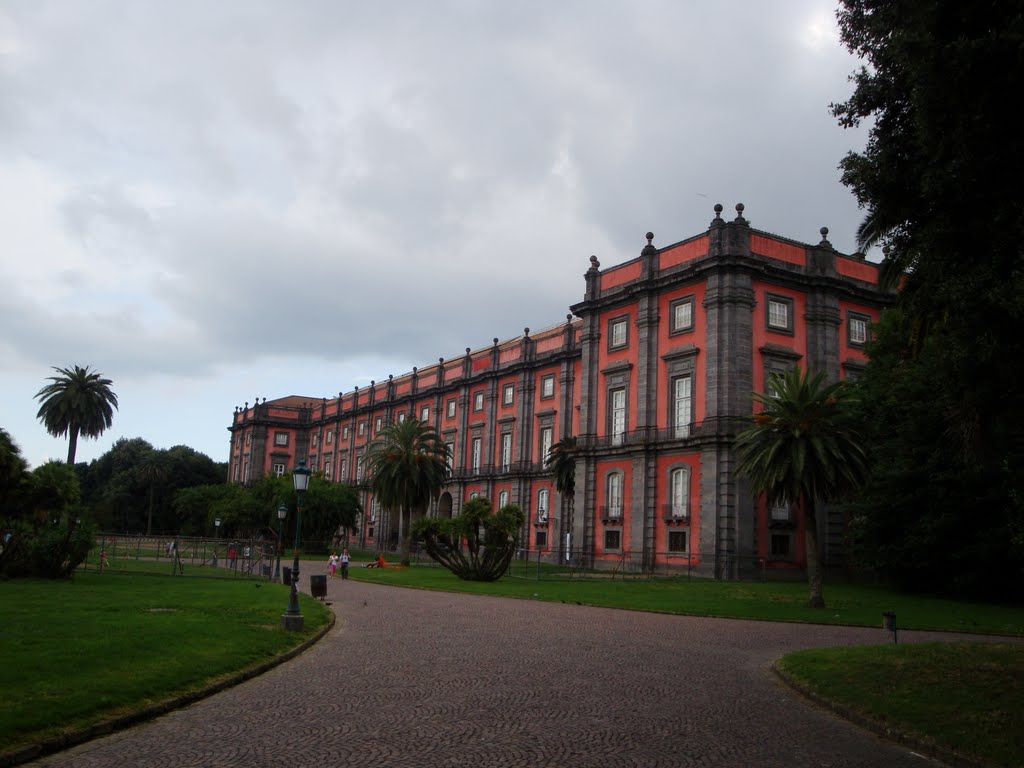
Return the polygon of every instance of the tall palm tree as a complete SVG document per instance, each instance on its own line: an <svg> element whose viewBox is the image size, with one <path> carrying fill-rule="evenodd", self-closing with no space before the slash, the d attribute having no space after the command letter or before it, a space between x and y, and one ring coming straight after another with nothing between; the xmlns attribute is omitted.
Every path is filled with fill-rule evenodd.
<svg viewBox="0 0 1024 768"><path fill-rule="evenodd" d="M561 495L564 504L568 505L568 516L563 515L563 519L567 519L565 531L571 532L573 528L575 485L576 457L579 442L575 436L565 436L553 445L544 461L545 465L553 471L556 489Z"/></svg>
<svg viewBox="0 0 1024 768"><path fill-rule="evenodd" d="M784 375L774 374L770 380L771 395L754 393L753 397L763 408L754 418L754 425L737 436L736 447L739 458L738 471L750 478L755 491L765 495L768 505L791 504L804 513L805 541L810 607L824 607L816 518L816 501L835 501L864 482L867 475L869 462L863 443L848 415L849 390L844 382L826 385L824 372L804 373L797 367Z"/></svg>
<svg viewBox="0 0 1024 768"><path fill-rule="evenodd" d="M412 418L388 426L367 447L365 459L371 489L375 496L386 508L400 510L401 549L400 554L402 564L408 564L412 515L422 513L431 499L437 498L442 487L446 484L450 461L449 450L437 432L428 423Z"/></svg>
<svg viewBox="0 0 1024 768"><path fill-rule="evenodd" d="M155 489L156 485L164 483L168 477L166 452L154 450L145 456L137 468L138 477L148 488L148 509L146 535L151 536Z"/></svg>
<svg viewBox="0 0 1024 768"><path fill-rule="evenodd" d="M41 389L34 397L42 401L37 416L43 423L48 433L56 437L69 435L69 443L67 463L74 464L79 434L95 439L112 425L113 412L118 406L117 395L109 388L113 381L105 378L98 372L75 365L72 369L53 368L59 375L47 378L52 382Z"/></svg>

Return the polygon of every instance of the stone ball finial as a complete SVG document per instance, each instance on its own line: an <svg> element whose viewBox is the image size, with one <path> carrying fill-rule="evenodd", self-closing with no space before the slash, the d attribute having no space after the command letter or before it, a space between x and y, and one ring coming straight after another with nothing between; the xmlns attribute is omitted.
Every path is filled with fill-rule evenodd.
<svg viewBox="0 0 1024 768"><path fill-rule="evenodd" d="M465 351L467 355L471 352L471 348L466 346Z"/></svg>
<svg viewBox="0 0 1024 768"><path fill-rule="evenodd" d="M566 318L567 322L571 323L573 315L570 313L569 312L566 316Z"/></svg>
<svg viewBox="0 0 1024 768"><path fill-rule="evenodd" d="M525 327L524 330L524 335L529 337L530 329L529 327Z"/></svg>
<svg viewBox="0 0 1024 768"><path fill-rule="evenodd" d="M599 262L596 256L597 255L591 255L590 259L589 259L592 266L592 267L596 268L599 266Z"/></svg>
<svg viewBox="0 0 1024 768"><path fill-rule="evenodd" d="M823 238L823 239L827 239L827 235L829 234L829 228L824 226L822 227L821 227L819 231Z"/></svg>
<svg viewBox="0 0 1024 768"><path fill-rule="evenodd" d="M375 386L375 380L371 380L370 385L371 387Z"/></svg>
<svg viewBox="0 0 1024 768"><path fill-rule="evenodd" d="M389 374L389 382L393 381L393 374Z"/></svg>
<svg viewBox="0 0 1024 768"><path fill-rule="evenodd" d="M648 231L645 236L648 242L648 245L651 245L653 240L654 235L653 232Z"/></svg>
<svg viewBox="0 0 1024 768"><path fill-rule="evenodd" d="M412 370L413 374L416 374L418 371L418 367L416 366L414 366Z"/></svg>
<svg viewBox="0 0 1024 768"><path fill-rule="evenodd" d="M442 364L442 366L444 362L444 358L443 357L439 357L439 364Z"/></svg>
<svg viewBox="0 0 1024 768"><path fill-rule="evenodd" d="M737 203L735 207L735 211L736 209L738 216L742 216L745 209L745 207L743 203Z"/></svg>
<svg viewBox="0 0 1024 768"><path fill-rule="evenodd" d="M493 339L493 343L496 347L499 341L498 337L494 337Z"/></svg>
<svg viewBox="0 0 1024 768"><path fill-rule="evenodd" d="M720 218L720 216L724 208L719 202L714 205L714 211L716 215L716 218Z"/></svg>

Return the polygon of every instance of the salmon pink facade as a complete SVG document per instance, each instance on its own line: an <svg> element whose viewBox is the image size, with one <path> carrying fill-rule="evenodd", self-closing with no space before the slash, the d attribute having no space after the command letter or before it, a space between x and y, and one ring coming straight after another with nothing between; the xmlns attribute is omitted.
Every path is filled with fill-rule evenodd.
<svg viewBox="0 0 1024 768"><path fill-rule="evenodd" d="M397 542L399 517L374 502L361 468L366 446L388 422L414 417L431 423L453 451L452 475L430 515L454 515L473 496L487 496L496 507L517 503L527 514L521 544L541 555L600 567L690 571L731 579L756 570L797 570L803 566L803 521L800 509L768 508L735 473L734 439L753 412L752 391L766 391L770 374L797 366L826 371L829 380L854 379L865 366L870 329L892 297L879 289L877 265L835 251L822 227L820 243L809 245L750 228L740 204L732 221L723 220L721 205L705 233L658 249L650 232L639 257L603 270L592 256L583 296L562 325L487 346L330 399L288 397L237 408L233 419L229 478L242 484L268 473L284 474L302 457L331 481L352 483L362 491L365 511L356 535L361 546L390 546ZM566 436L578 437L575 504L562 500L544 460L551 446ZM842 565L843 519L828 508L818 515L825 565Z"/></svg>

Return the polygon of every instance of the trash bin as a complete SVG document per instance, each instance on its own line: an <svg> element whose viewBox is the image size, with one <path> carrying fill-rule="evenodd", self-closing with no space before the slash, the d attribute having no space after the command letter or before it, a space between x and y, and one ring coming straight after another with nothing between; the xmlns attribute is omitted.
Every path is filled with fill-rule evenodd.
<svg viewBox="0 0 1024 768"><path fill-rule="evenodd" d="M310 583L311 595L315 598L325 599L327 594L327 579L326 575L310 575Z"/></svg>
<svg viewBox="0 0 1024 768"><path fill-rule="evenodd" d="M287 566L282 566L282 580L285 585L291 585L292 581L291 572L292 574L292 568Z"/></svg>

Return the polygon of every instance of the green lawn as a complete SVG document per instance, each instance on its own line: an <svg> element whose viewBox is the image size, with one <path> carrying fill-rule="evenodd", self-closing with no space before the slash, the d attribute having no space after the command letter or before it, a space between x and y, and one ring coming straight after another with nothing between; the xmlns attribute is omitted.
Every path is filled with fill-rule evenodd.
<svg viewBox="0 0 1024 768"><path fill-rule="evenodd" d="M307 630L299 635L281 631L278 621L287 604L286 586L242 578L215 579L88 572L79 572L72 581L19 580L0 582L0 660L0 752L199 688L212 681L267 660L298 644L327 623L330 609L306 596L301 599Z"/></svg>
<svg viewBox="0 0 1024 768"><path fill-rule="evenodd" d="M983 758L1001 766L1024 766L1024 645L985 643L938 643L934 644L816 649L790 654L778 663L780 670L826 698L873 719L923 737L939 746Z"/></svg>
<svg viewBox="0 0 1024 768"><path fill-rule="evenodd" d="M823 611L806 608L807 586L802 583L763 583L727 582L697 579L664 580L589 578L583 580L566 578L526 579L507 577L493 583L464 582L443 568L416 566L405 568L369 569L355 566L350 570L351 578L395 585L609 607L693 615L881 627L883 611L896 611L898 628L941 630L1024 636L1024 607L981 604L903 594L882 587L842 584L825 584L824 594L829 607Z"/></svg>

